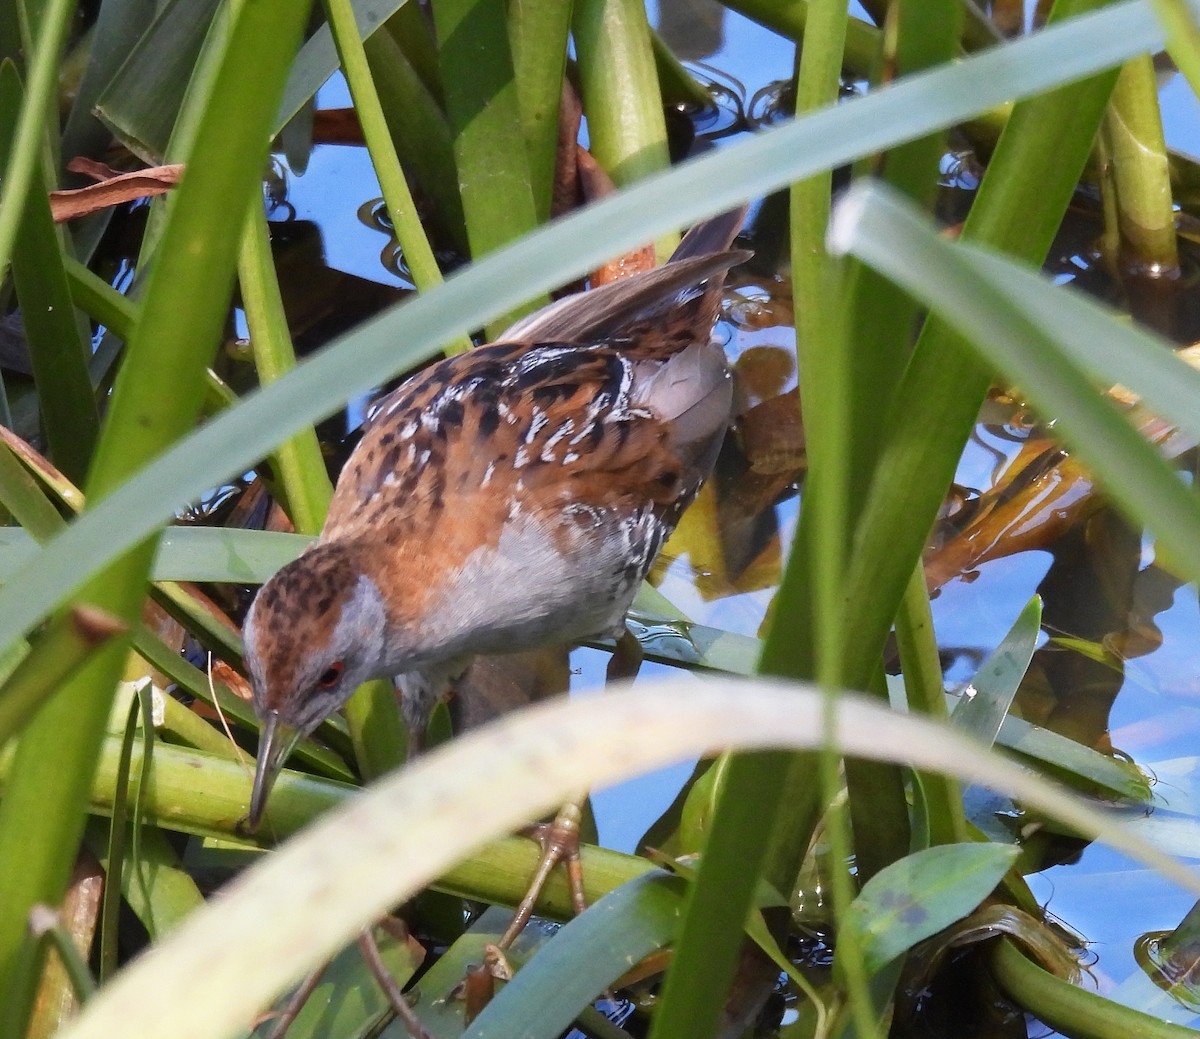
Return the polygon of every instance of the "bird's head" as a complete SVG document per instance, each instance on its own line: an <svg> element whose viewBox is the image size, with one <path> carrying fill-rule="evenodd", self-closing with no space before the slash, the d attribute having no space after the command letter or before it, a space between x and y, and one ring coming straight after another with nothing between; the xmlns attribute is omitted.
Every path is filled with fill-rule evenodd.
<svg viewBox="0 0 1200 1039"><path fill-rule="evenodd" d="M250 676L255 710L262 726L256 772L248 821L251 831L258 826L273 782L296 744L345 704L359 684L387 673L385 655L388 616L378 587L358 564L354 548L334 543L319 543L273 576L261 589L247 615L244 627L245 662Z"/></svg>

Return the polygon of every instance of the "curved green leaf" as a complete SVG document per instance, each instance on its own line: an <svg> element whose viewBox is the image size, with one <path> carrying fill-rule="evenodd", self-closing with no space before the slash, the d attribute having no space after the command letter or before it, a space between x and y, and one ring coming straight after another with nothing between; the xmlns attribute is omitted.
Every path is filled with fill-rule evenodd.
<svg viewBox="0 0 1200 1039"><path fill-rule="evenodd" d="M864 968L872 976L917 944L970 913L994 889L1021 853L1016 846L988 843L942 845L915 852L883 869L866 883L840 926L856 930ZM840 969L836 955L833 969Z"/></svg>

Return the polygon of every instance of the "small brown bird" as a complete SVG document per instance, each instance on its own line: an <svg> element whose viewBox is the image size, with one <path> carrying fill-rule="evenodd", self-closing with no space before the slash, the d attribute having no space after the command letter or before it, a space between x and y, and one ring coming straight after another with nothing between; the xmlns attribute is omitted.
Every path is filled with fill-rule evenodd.
<svg viewBox="0 0 1200 1039"><path fill-rule="evenodd" d="M341 475L319 540L264 585L245 619L245 655L262 732L248 824L257 827L274 780L297 741L342 707L361 682L394 675L410 731L422 732L438 697L474 656L566 643L624 632L623 617L658 551L711 469L730 419L732 380L721 346L710 342L726 271L750 253L729 249L745 215L741 209L693 227L666 265L554 303L512 326L500 341L431 365L375 404L361 440Z"/></svg>

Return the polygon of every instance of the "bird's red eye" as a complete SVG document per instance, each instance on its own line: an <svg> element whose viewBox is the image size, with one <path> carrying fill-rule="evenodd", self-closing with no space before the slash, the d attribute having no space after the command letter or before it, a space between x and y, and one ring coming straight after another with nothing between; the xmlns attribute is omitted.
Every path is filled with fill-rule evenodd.
<svg viewBox="0 0 1200 1039"><path fill-rule="evenodd" d="M332 664L323 672L318 681L318 687L323 690L327 690L331 689L337 685L341 678L344 670L344 665L340 660Z"/></svg>

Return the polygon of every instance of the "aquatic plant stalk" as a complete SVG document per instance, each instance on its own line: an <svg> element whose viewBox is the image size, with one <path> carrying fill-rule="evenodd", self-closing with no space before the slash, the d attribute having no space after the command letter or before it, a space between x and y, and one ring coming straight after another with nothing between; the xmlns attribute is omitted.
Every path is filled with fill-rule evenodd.
<svg viewBox="0 0 1200 1039"><path fill-rule="evenodd" d="M98 433L99 415L86 364L90 348L82 322L73 305L64 265L66 234L53 222L47 193L50 182L39 162L17 232L16 250L12 258L12 275L22 316L30 360L38 392L38 409L51 454L59 468L79 481L86 473ZM0 69L0 124L6 124L3 114L16 111L22 94L15 66L4 62ZM14 139L14 125L0 125L0 165L6 165L12 155L8 145Z"/></svg>
<svg viewBox="0 0 1200 1039"><path fill-rule="evenodd" d="M772 0L725 0L725 5L777 33L798 43L803 40L812 8L811 2L780 4ZM851 18L847 25L845 49L843 63L846 70L865 76L875 68L882 43L882 34L879 29L857 18Z"/></svg>
<svg viewBox="0 0 1200 1039"><path fill-rule="evenodd" d="M295 367L295 354L284 311L270 246L267 219L259 206L248 213L242 233L238 265L238 278L257 372L263 384L275 381ZM280 469L276 474L283 487L292 521L297 532L314 536L320 532L332 494L332 487L314 428L309 426L278 447L274 456Z"/></svg>
<svg viewBox="0 0 1200 1039"><path fill-rule="evenodd" d="M509 31L519 106L529 164L530 183L538 224L550 219L557 159L561 102L573 4L570 0L523 0L509 5Z"/></svg>
<svg viewBox="0 0 1200 1039"><path fill-rule="evenodd" d="M695 78L675 55L658 33L652 29L650 36L662 98L665 105L680 105L701 111L712 106L714 100L708 89Z"/></svg>
<svg viewBox="0 0 1200 1039"><path fill-rule="evenodd" d="M405 166L429 201L431 210L425 219L465 254L468 245L450 129L438 98L433 94L409 56L415 48L402 43L390 21L383 31L375 33L364 41L364 49L370 64L374 85L380 96L384 115L398 155L403 156Z"/></svg>
<svg viewBox="0 0 1200 1039"><path fill-rule="evenodd" d="M508 32L507 7L503 0L444 0L433 9L446 110L451 129L458 181L472 259L478 259L533 229L537 223L530 170ZM530 301L487 324L488 338L493 338L538 301Z"/></svg>
<svg viewBox="0 0 1200 1039"><path fill-rule="evenodd" d="M354 102L354 106L381 189L390 221L402 250L405 262L418 289L424 291L442 282L441 273L417 214L414 202L394 147L349 0L324 0L328 21L334 37L342 67ZM453 346L454 353L469 347L469 342L460 341Z"/></svg>
<svg viewBox="0 0 1200 1039"><path fill-rule="evenodd" d="M1175 230L1175 217L1165 141L1152 57L1144 54L1126 63L1118 75L1103 126L1116 202L1121 255L1116 258L1120 267L1153 277L1175 277L1180 269Z"/></svg>
<svg viewBox="0 0 1200 1039"><path fill-rule="evenodd" d="M1015 1002L1047 1025L1077 1039L1125 1039L1135 1035L1142 1039L1188 1039L1196 1034L1192 1029L1170 1023L1122 1005L1055 976L1025 957L1007 937L993 941L989 964L995 979Z"/></svg>
<svg viewBox="0 0 1200 1039"><path fill-rule="evenodd" d="M573 28L583 105L588 124L589 150L618 187L626 186L654 172L665 170L669 165L666 125L643 0L575 0ZM669 234L656 243L661 260L665 260L678 238Z"/></svg>
<svg viewBox="0 0 1200 1039"><path fill-rule="evenodd" d="M20 223L23 218L27 196L36 184L45 140L46 113L51 111L57 82L58 62L70 27L75 0L47 0L37 26L40 31L29 59L26 88L1 181L5 187L0 208L0 276L7 272Z"/></svg>
<svg viewBox="0 0 1200 1039"><path fill-rule="evenodd" d="M923 569L918 564L907 587L896 621L896 636L909 708L943 722L948 717L943 677ZM925 798L930 844L952 844L969 840L961 789L952 777L935 773L924 773L919 778Z"/></svg>

